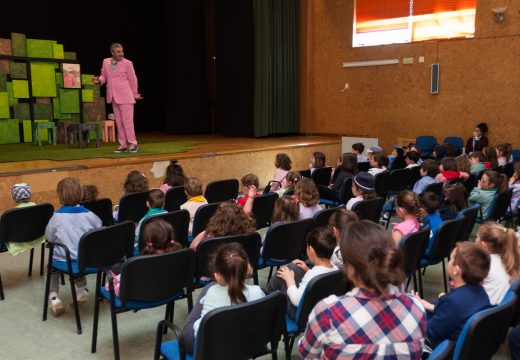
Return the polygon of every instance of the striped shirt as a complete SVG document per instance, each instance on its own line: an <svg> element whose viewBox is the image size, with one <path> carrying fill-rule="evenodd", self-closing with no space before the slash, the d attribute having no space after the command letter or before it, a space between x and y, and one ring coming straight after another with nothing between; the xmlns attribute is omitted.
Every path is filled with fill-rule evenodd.
<svg viewBox="0 0 520 360"><path fill-rule="evenodd" d="M426 318L425 311L421 303L409 295L398 292L397 288L391 287L389 294L384 296L378 296L375 292L357 288L341 297L333 295L321 300L315 307L309 316L306 331L299 344L299 353L304 359L421 359L426 329Z"/></svg>

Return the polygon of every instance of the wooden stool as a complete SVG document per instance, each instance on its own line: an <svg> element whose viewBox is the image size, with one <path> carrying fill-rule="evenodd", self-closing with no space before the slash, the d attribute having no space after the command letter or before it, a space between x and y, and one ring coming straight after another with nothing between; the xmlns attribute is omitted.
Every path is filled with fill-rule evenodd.
<svg viewBox="0 0 520 360"><path fill-rule="evenodd" d="M55 145L57 144L56 129L55 123L52 121L47 122L32 122L32 141L33 145L42 146L41 141L41 134L40 130L47 130L48 134L48 143Z"/></svg>
<svg viewBox="0 0 520 360"><path fill-rule="evenodd" d="M113 120L101 120L103 126L102 129L102 141L105 142L114 142L116 141L115 132L115 121Z"/></svg>
<svg viewBox="0 0 520 360"><path fill-rule="evenodd" d="M74 145L74 139L77 134L79 148L83 148L83 137L86 141L86 146L88 147L90 141L89 136L89 131L95 131L96 135L96 147L100 147L100 129L99 124L91 123L72 123L67 126L67 136L69 141L69 145Z"/></svg>

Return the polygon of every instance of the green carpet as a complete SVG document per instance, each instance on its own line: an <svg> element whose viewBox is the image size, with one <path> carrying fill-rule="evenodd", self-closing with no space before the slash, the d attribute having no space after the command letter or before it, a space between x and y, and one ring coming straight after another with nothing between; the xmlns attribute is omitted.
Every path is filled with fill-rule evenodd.
<svg viewBox="0 0 520 360"><path fill-rule="evenodd" d="M117 154L113 152L117 147L116 143L102 143L99 148L95 148L95 142L90 142L89 148L70 148L67 144L49 145L45 142L41 147L34 146L30 143L0 145L0 162L11 162L35 160L54 160L58 161L97 158L119 158L134 157L185 152L185 151L196 148L196 146L205 142L195 141L164 141L142 140L139 145L139 149L138 153L129 153Z"/></svg>

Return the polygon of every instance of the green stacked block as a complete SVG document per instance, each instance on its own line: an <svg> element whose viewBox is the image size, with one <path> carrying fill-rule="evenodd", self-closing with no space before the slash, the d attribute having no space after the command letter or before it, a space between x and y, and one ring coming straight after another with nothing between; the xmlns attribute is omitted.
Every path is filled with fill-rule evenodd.
<svg viewBox="0 0 520 360"><path fill-rule="evenodd" d="M58 43L56 41L52 40L28 39L27 40L27 47L28 57L39 58L53 58L54 54L53 53L53 45Z"/></svg>
<svg viewBox="0 0 520 360"><path fill-rule="evenodd" d="M26 63L12 62L10 64L10 75L12 79L27 79L27 67Z"/></svg>
<svg viewBox="0 0 520 360"><path fill-rule="evenodd" d="M9 104L8 93L6 92L0 92L0 119L6 119L10 118L10 108Z"/></svg>
<svg viewBox="0 0 520 360"><path fill-rule="evenodd" d="M93 85L92 78L96 76L95 75L89 74L81 74L81 81L82 85L89 85L89 86Z"/></svg>
<svg viewBox="0 0 520 360"><path fill-rule="evenodd" d="M15 33L11 33L12 52L13 56L27 57L28 53L27 46L27 41L26 36L25 34Z"/></svg>
<svg viewBox="0 0 520 360"><path fill-rule="evenodd" d="M56 89L57 87L56 82L55 69L52 64L36 63L30 62L31 72L32 95L36 97L56 97Z"/></svg>
<svg viewBox="0 0 520 360"><path fill-rule="evenodd" d="M26 142L32 142L32 124L31 120L24 120L22 121L23 133L23 141ZM48 141L48 135L47 131L43 131L42 133L41 131L41 140L44 141ZM48 122L48 120L44 120L38 119L40 120L34 120L34 122Z"/></svg>
<svg viewBox="0 0 520 360"><path fill-rule="evenodd" d="M6 120L0 120L0 144L7 144L18 143L20 142L19 125L19 121L15 119L8 119Z"/></svg>
<svg viewBox="0 0 520 360"><path fill-rule="evenodd" d="M33 104L34 118L39 119L44 119L49 121L53 121L53 111L52 104Z"/></svg>
<svg viewBox="0 0 520 360"><path fill-rule="evenodd" d="M14 97L13 86L12 82L8 82L7 85L7 90L9 101L9 105L12 106L18 104L18 100Z"/></svg>
<svg viewBox="0 0 520 360"><path fill-rule="evenodd" d="M70 114L71 118L69 118L73 121L78 121L79 123L80 119L80 116L79 111L78 113L74 113Z"/></svg>
<svg viewBox="0 0 520 360"><path fill-rule="evenodd" d="M58 88L59 88L63 87L64 83L63 82L63 74L61 73L57 73L55 74L56 84Z"/></svg>
<svg viewBox="0 0 520 360"><path fill-rule="evenodd" d="M13 91L14 97L20 99L20 98L24 98L28 99L29 97L29 92L28 81L26 80L14 80L12 81L13 85Z"/></svg>
<svg viewBox="0 0 520 360"><path fill-rule="evenodd" d="M97 98L101 97L101 89L100 85L95 85L94 88L94 97Z"/></svg>
<svg viewBox="0 0 520 360"><path fill-rule="evenodd" d="M82 101L85 102L90 102L90 103L94 102L94 93L93 89L82 89Z"/></svg>
<svg viewBox="0 0 520 360"><path fill-rule="evenodd" d="M64 52L64 59L71 60L77 60L77 57L76 52Z"/></svg>
<svg viewBox="0 0 520 360"><path fill-rule="evenodd" d="M64 59L64 49L63 44L53 44L53 58L58 59Z"/></svg>
<svg viewBox="0 0 520 360"><path fill-rule="evenodd" d="M7 74L0 73L0 91L3 92L7 91Z"/></svg>
<svg viewBox="0 0 520 360"><path fill-rule="evenodd" d="M29 104L27 103L19 103L14 105L13 104L14 113L14 117L17 119L21 121L28 119L30 119L30 111Z"/></svg>
<svg viewBox="0 0 520 360"><path fill-rule="evenodd" d="M11 39L0 38L0 55L4 55L11 56L12 54L12 46Z"/></svg>
<svg viewBox="0 0 520 360"><path fill-rule="evenodd" d="M79 114L80 110L80 98L78 89L60 89L60 96L61 113Z"/></svg>

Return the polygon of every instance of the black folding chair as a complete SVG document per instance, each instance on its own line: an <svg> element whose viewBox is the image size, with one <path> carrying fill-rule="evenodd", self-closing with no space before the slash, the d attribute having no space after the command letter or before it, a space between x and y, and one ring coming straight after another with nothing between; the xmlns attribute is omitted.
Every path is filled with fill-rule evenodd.
<svg viewBox="0 0 520 360"><path fill-rule="evenodd" d="M370 168L370 163L368 162L358 162L357 165L358 172L367 172Z"/></svg>
<svg viewBox="0 0 520 360"><path fill-rule="evenodd" d="M112 201L108 198L102 198L93 201L81 203L85 208L92 212L99 217L102 222L102 226L109 226L113 225Z"/></svg>
<svg viewBox="0 0 520 360"><path fill-rule="evenodd" d="M427 226L417 232L405 236L401 241L402 246L400 248L405 260L405 272L408 278L405 290L407 291L411 280L413 279L414 290L419 292L422 299L423 295L421 272L416 270L420 268L420 262L424 255L428 242L431 230L429 226ZM419 288L417 282L416 273L418 273L419 281Z"/></svg>
<svg viewBox="0 0 520 360"><path fill-rule="evenodd" d="M312 178L311 171L310 169L305 169L307 170L302 170L298 171L302 177L308 178L310 179Z"/></svg>
<svg viewBox="0 0 520 360"><path fill-rule="evenodd" d="M286 296L278 291L261 299L241 304L215 309L207 313L201 321L196 339L193 357L187 357L181 329L171 322L161 321L158 326L157 331L154 359L157 360L161 357L170 360L176 359L183 360L192 358L196 360L239 360L255 358L271 352L272 359L277 359L276 353L284 325L283 316L286 306ZM162 342L162 337L166 327L172 328L176 336L176 340ZM270 350L266 344L270 344Z"/></svg>
<svg viewBox="0 0 520 360"><path fill-rule="evenodd" d="M209 203L216 203L236 199L238 195L239 183L238 179L229 179L225 180L219 180L211 182L207 185L205 191L204 196Z"/></svg>
<svg viewBox="0 0 520 360"><path fill-rule="evenodd" d="M138 238L139 240L139 253L144 246L142 239L143 232L146 225L151 222L158 219L164 220L172 226L174 231L174 240L179 243L184 247L189 247L188 235L190 215L186 209L171 212L154 215L147 218L142 221Z"/></svg>
<svg viewBox="0 0 520 360"><path fill-rule="evenodd" d="M54 208L50 203L43 204L12 209L5 211L0 218L0 246L7 243L24 243L33 241L43 236L47 225L54 212ZM40 271L40 275L43 275L44 261L44 254L45 244L42 243L41 248ZM31 248L30 253L28 276L32 276L32 272L34 252L34 248ZM0 300L4 300L4 295L2 282L0 277Z"/></svg>
<svg viewBox="0 0 520 360"><path fill-rule="evenodd" d="M375 184L375 191L378 196L384 198L382 199L386 199L388 192L389 178L389 174L391 174L387 171L377 173L374 178Z"/></svg>
<svg viewBox="0 0 520 360"><path fill-rule="evenodd" d="M489 215L487 220L492 220L498 222L506 221L506 226L510 224L512 217L508 214L512 213L510 208L513 189L510 189L504 193L497 194L495 200L492 204L490 209L487 210Z"/></svg>
<svg viewBox="0 0 520 360"><path fill-rule="evenodd" d="M257 229L268 227L270 224L275 202L278 197L278 193L271 193L256 197L254 199L252 210L253 215L256 220Z"/></svg>
<svg viewBox="0 0 520 360"><path fill-rule="evenodd" d="M463 183L466 189L468 195L469 194L470 194L474 187L477 186L477 182L479 178L477 174L472 173L469 176ZM480 175L481 177L481 174L484 172L481 172Z"/></svg>
<svg viewBox="0 0 520 360"><path fill-rule="evenodd" d="M410 176L408 184L408 188L412 189L415 183L421 179L420 168L420 166L416 166L409 168Z"/></svg>
<svg viewBox="0 0 520 360"><path fill-rule="evenodd" d="M410 184L411 173L409 169L397 169L391 171L389 175L388 182L388 195L394 195L408 188Z"/></svg>
<svg viewBox="0 0 520 360"><path fill-rule="evenodd" d="M115 225L94 230L84 234L80 240L78 249L77 260L71 260L69 249L63 244L49 242L49 257L47 269L43 314L43 320L44 322L47 318L51 273L60 273L67 274L69 277L78 335L82 333L81 323L75 287L74 283L74 279L90 274L97 274L97 286L99 285L101 276L101 269L110 267L133 255L133 247L135 236L134 224L128 221ZM57 261L53 260L53 253L56 246L63 249L66 257L66 261Z"/></svg>
<svg viewBox="0 0 520 360"><path fill-rule="evenodd" d="M468 241L472 231L477 219L480 208L480 204L474 204L473 206L462 210L457 214L457 218L464 218L464 221L460 229L457 237L457 241Z"/></svg>
<svg viewBox="0 0 520 360"><path fill-rule="evenodd" d="M500 172L504 174L509 178L510 178L513 176L514 172L514 163L508 163L500 167Z"/></svg>
<svg viewBox="0 0 520 360"><path fill-rule="evenodd" d="M339 205L345 204L353 197L352 190L352 180L354 180L350 177L344 180L342 185L340 189L339 196L336 195L336 191L322 185L318 186L318 190L320 195L320 204L323 204L328 207L335 207Z"/></svg>
<svg viewBox="0 0 520 360"><path fill-rule="evenodd" d="M147 204L148 191L144 192L140 192L127 194L123 196L120 200L118 212L118 223L123 222L129 220L135 223L139 222L149 210Z"/></svg>
<svg viewBox="0 0 520 360"><path fill-rule="evenodd" d="M114 353L114 359L119 360L119 342L116 315L123 312L141 310L166 305L165 320L173 321L174 312L174 301L187 295L190 304L191 296L191 284L195 262L195 253L190 249L183 249L174 252L155 255L147 255L134 257L126 261L121 268L119 295L115 296L113 278L108 270L102 269L107 279L109 287L108 292L100 281L102 276L98 272L98 285L96 289L96 294L91 352L95 354L97 346L97 334L100 302L107 299L110 304Z"/></svg>
<svg viewBox="0 0 520 360"><path fill-rule="evenodd" d="M177 186L169 188L165 195L165 202L164 209L170 212L180 210L181 205L188 201L185 191L183 186Z"/></svg>
<svg viewBox="0 0 520 360"><path fill-rule="evenodd" d="M325 186L328 186L330 183L332 171L332 167L325 167L321 168L317 168L312 172L311 177L317 187L319 185Z"/></svg>
<svg viewBox="0 0 520 360"><path fill-rule="evenodd" d="M438 196L440 200L441 198L442 200L443 183L432 183L425 187L424 192L432 192Z"/></svg>
<svg viewBox="0 0 520 360"><path fill-rule="evenodd" d="M343 206L339 206L337 207L332 207L325 209L319 211L315 213L313 217L314 225L316 227L324 227L328 226L329 220L333 213L339 209L343 208Z"/></svg>
<svg viewBox="0 0 520 360"><path fill-rule="evenodd" d="M354 204L352 209L358 216L360 220L369 220L378 223L381 216L381 213L385 202L383 198L378 197L376 198L367 200L363 200Z"/></svg>
<svg viewBox="0 0 520 360"><path fill-rule="evenodd" d="M219 203L211 203L200 206L195 213L192 230L192 237L194 238L200 233L205 230L208 224L210 219L216 211L221 204L226 202L221 202Z"/></svg>

